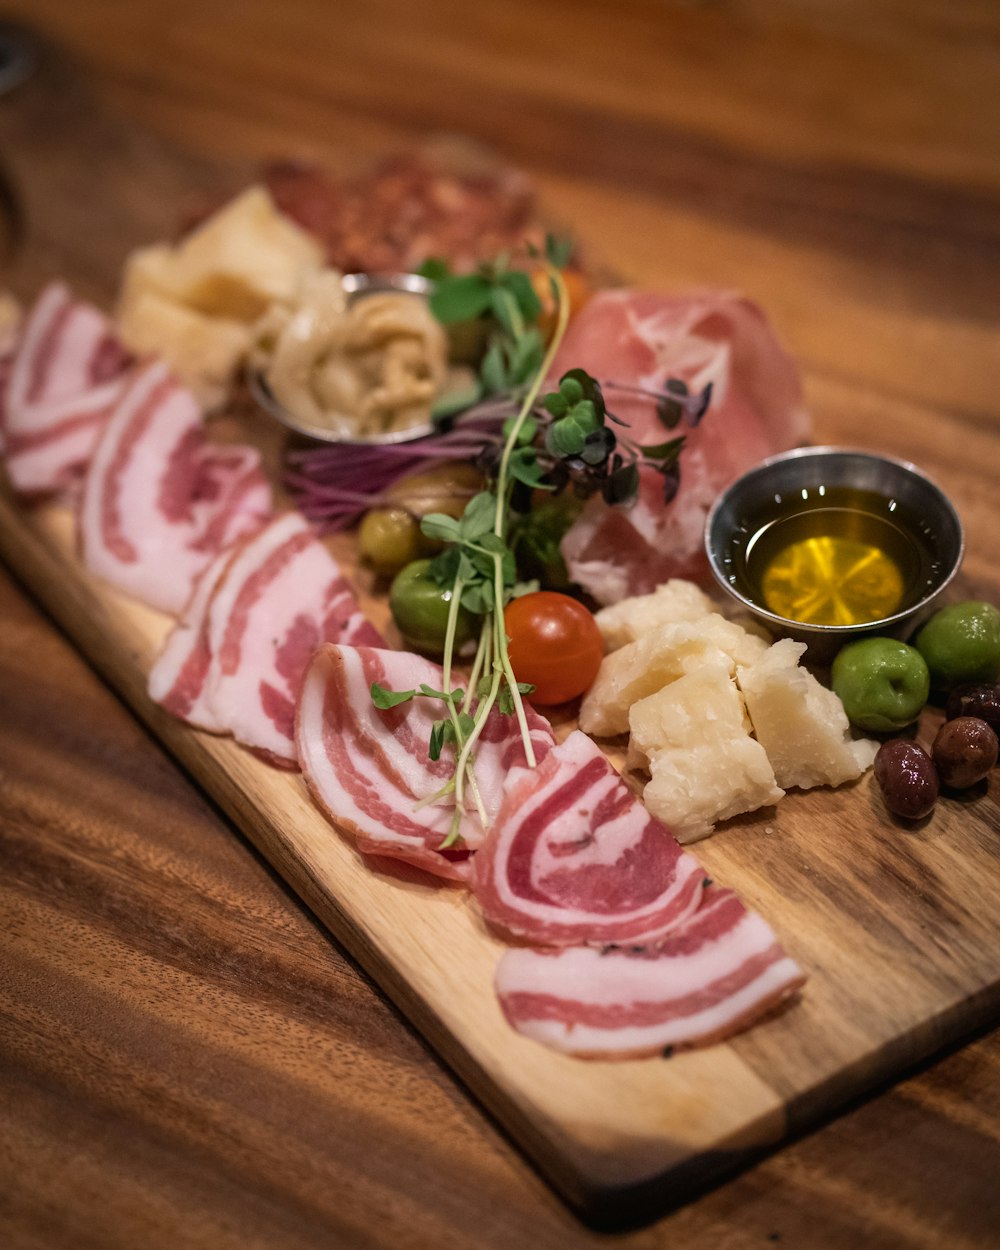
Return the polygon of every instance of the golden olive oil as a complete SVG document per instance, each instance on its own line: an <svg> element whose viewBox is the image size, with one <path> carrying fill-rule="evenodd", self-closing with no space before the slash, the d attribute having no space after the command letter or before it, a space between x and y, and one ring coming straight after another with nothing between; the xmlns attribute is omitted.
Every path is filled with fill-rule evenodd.
<svg viewBox="0 0 1000 1250"><path fill-rule="evenodd" d="M741 568L737 573L737 585L748 598L778 616L805 624L836 626L862 625L890 617L917 602L932 584L936 567L932 548L923 518L907 514L897 500L850 487L808 487L784 497L776 495L768 508L749 523Z"/></svg>

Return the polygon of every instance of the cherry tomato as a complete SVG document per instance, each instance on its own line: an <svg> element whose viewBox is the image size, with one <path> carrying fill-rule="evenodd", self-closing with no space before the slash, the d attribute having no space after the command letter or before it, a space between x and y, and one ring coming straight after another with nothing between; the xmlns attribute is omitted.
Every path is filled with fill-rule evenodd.
<svg viewBox="0 0 1000 1250"><path fill-rule="evenodd" d="M511 666L518 681L532 684L537 688L529 697L534 704L549 705L566 702L585 692L594 681L604 654L602 637L591 613L581 604L569 596L554 592L540 591L512 600L505 610L504 617Z"/></svg>

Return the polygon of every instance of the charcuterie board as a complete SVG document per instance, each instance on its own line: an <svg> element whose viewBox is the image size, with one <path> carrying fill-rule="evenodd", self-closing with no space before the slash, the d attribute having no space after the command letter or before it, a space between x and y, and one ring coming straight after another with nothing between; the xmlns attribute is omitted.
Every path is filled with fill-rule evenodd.
<svg viewBox="0 0 1000 1250"><path fill-rule="evenodd" d="M195 732L161 712L145 695L145 675L169 624L165 617L135 605L86 574L77 558L72 517L63 509L22 507L6 491L0 503L0 553L90 660L423 1033L568 1201L595 1216L673 1203L974 1027L1000 1015L1000 920L996 866L1000 816L994 795L942 804L930 823L908 830L888 820L869 779L841 791L794 794L778 809L730 824L697 850L707 870L761 911L811 978L800 1000L729 1043L701 1051L626 1063L586 1062L557 1055L513 1034L500 1014L490 983L500 949L463 893L397 868L372 871L314 808L299 777L270 768L230 741ZM26 236L13 283L25 295L59 272L87 296L108 300L127 248L166 233L177 210L164 200L227 180L125 129L93 120L53 129L53 110L69 107L40 86L4 119L15 184L23 195ZM987 504L974 509L976 482L968 479L971 580L964 590L999 597L986 575ZM362 582L362 606L384 612ZM350 565L349 539L335 553Z"/></svg>

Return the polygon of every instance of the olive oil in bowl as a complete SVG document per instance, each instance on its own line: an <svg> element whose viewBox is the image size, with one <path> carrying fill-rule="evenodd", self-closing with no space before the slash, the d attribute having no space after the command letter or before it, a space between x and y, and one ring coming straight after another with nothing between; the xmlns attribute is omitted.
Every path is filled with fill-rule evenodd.
<svg viewBox="0 0 1000 1250"><path fill-rule="evenodd" d="M794 497L752 535L746 546L744 578L748 595L775 615L807 625L850 626L866 625L890 617L923 597L933 585L937 571L935 557L919 531L886 515L893 501L868 493L837 487L807 493L808 498Z"/></svg>
<svg viewBox="0 0 1000 1250"><path fill-rule="evenodd" d="M721 585L773 631L803 638L814 647L823 640L835 646L860 632L904 633L917 613L926 609L958 569L963 547L961 527L953 508L940 489L911 465L884 457L832 448L801 449L767 461L742 477L722 495L711 512L706 529L706 546L712 571Z"/></svg>

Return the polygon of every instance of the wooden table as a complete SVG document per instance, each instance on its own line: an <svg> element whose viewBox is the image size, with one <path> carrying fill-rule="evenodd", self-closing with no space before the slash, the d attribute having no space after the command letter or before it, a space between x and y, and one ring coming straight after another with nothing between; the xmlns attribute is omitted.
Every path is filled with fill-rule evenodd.
<svg viewBox="0 0 1000 1250"><path fill-rule="evenodd" d="M144 126L190 156L191 171L291 150L336 163L399 147L430 130L459 129L490 144L536 176L549 204L615 267L649 285L728 284L758 296L802 362L819 437L879 446L929 463L960 503L971 534L967 586L992 586L1000 462L997 261L1000 256L1000 16L984 2L844 4L783 0L768 6L662 3L350 4L227 4L22 1L7 6L79 51L97 91L82 122L71 103L43 139L46 159L82 125L117 138L64 161L67 220L81 179L134 155L132 132ZM0 577L0 855L0 1245L26 1247L587 1246L606 1242L573 1218L401 1018L7 577ZM993 1246L1000 1235L1000 1034L977 1038L657 1223L615 1239L631 1246ZM74 240L78 287L106 299L111 260L135 232L175 216L166 188L123 205L117 237ZM984 905L996 906L996 882L984 882Z"/></svg>

